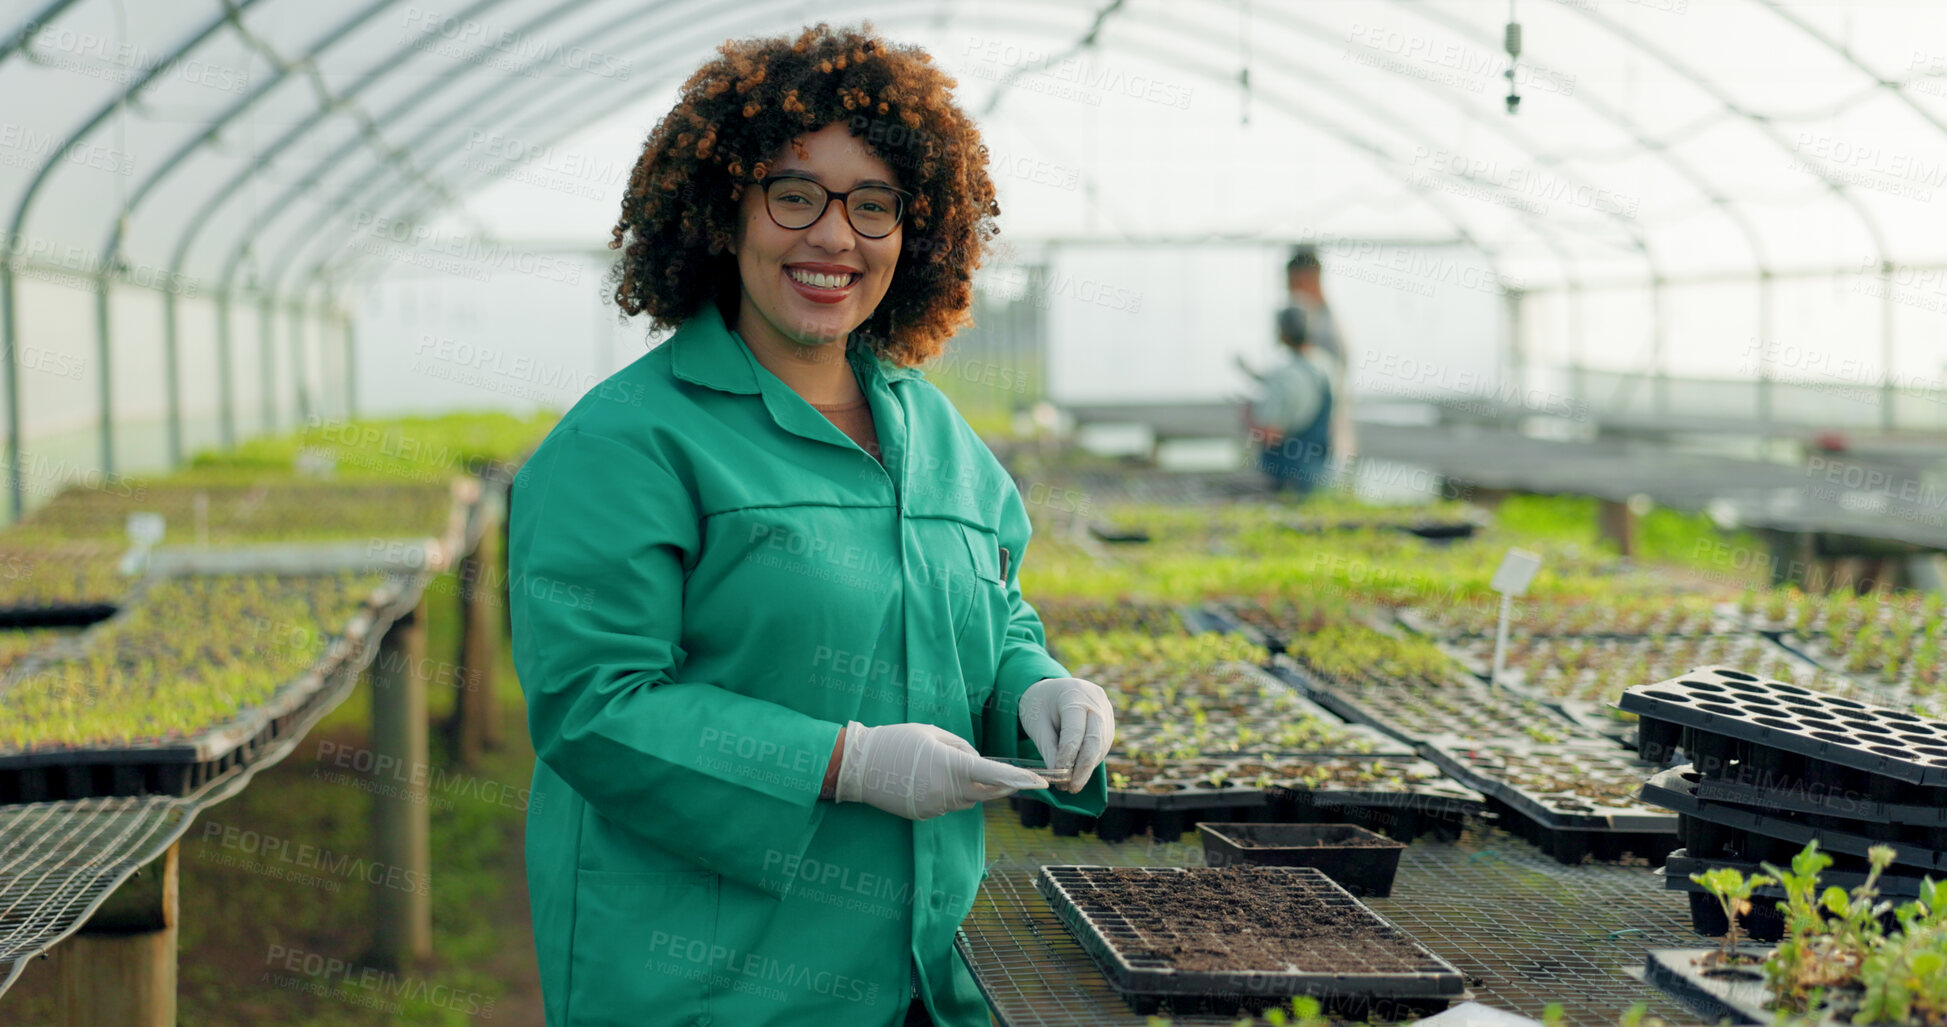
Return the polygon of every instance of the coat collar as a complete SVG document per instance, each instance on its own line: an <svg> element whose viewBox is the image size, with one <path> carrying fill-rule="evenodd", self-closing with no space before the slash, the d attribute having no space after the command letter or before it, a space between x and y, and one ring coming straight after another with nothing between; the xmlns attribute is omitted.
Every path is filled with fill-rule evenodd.
<svg viewBox="0 0 1947 1027"><path fill-rule="evenodd" d="M727 326L716 303L710 300L703 305L703 309L683 322L667 343L672 349L672 372L680 379L725 392L744 394L760 394L758 364L746 345ZM889 382L923 377L919 369L900 366L877 356L854 352L851 356L855 366L868 373L873 369Z"/></svg>

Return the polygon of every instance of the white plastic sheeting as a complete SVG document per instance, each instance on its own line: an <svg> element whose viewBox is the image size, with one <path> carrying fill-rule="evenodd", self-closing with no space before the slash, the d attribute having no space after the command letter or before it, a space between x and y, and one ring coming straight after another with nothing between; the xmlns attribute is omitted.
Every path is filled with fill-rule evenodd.
<svg viewBox="0 0 1947 1027"><path fill-rule="evenodd" d="M213 378L225 376L238 433L349 403L343 310L349 282L478 270L556 280L564 304L592 302L595 282L566 283L541 248L505 242L505 219L466 200L491 184L580 197L603 214L546 242L601 245L632 152L573 148L592 131L625 123L639 141L679 83L724 39L869 19L886 35L926 47L960 82L962 102L981 114L1002 192L1006 231L1040 267L1186 309L1177 243L1224 240L1268 254L1268 277L1225 276L1202 291L1201 335L1258 339L1277 290L1274 243L1320 242L1331 282L1344 283L1378 362L1445 358L1499 378L1570 366L1634 373L1938 383L1947 345L1947 4L1702 0L1032 0L716 3L705 0L5 0L0 14L0 204L16 274L8 324L26 434L79 431L96 421L105 362L116 416L183 421L178 449L221 438ZM1520 113L1507 115L1503 30L1512 8L1525 42L1513 76ZM1102 301L1054 299L1047 323L1092 325ZM96 310L93 274L111 259L119 270L105 323ZM1155 330L1127 317L1076 331L1107 337ZM1142 271L1106 251L1109 240L1151 252ZM217 296L230 296L228 342L214 338ZM173 293L173 311L123 292ZM1405 329L1383 327L1386 309L1404 308ZM1042 251L1037 240L1089 240ZM274 295L269 335L257 321Z"/></svg>

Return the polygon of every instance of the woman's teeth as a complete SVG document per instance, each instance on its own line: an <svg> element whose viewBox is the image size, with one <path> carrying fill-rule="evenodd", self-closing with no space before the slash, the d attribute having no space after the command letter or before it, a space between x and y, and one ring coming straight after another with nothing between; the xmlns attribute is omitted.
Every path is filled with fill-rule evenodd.
<svg viewBox="0 0 1947 1027"><path fill-rule="evenodd" d="M798 282L815 287L835 289L844 287L850 283L852 276L847 274L834 274L811 272L787 268L787 273Z"/></svg>

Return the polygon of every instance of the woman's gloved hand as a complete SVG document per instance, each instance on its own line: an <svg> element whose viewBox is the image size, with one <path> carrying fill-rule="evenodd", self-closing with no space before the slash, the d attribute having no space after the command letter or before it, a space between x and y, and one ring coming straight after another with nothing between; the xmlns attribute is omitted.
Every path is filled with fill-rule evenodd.
<svg viewBox="0 0 1947 1027"><path fill-rule="evenodd" d="M869 728L852 721L846 727L835 793L838 802L863 802L890 813L916 821L967 808L987 800L1006 797L1019 790L1046 788L1047 782L1031 771L984 759L969 742L935 725L904 723Z"/></svg>
<svg viewBox="0 0 1947 1027"><path fill-rule="evenodd" d="M1080 792L1104 758L1113 742L1115 721L1112 705L1104 689L1086 680L1070 677L1045 679L1029 687L1022 695L1018 707L1019 721L1051 769L1072 768L1067 792Z"/></svg>

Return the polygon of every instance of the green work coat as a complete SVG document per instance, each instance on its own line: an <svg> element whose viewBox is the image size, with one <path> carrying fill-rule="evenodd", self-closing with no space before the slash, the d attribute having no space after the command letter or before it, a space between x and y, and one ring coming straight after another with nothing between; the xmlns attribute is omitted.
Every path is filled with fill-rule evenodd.
<svg viewBox="0 0 1947 1027"><path fill-rule="evenodd" d="M961 1027L989 1024L986 1008L952 942L985 873L981 809L912 822L866 805L817 799L842 724L935 723L996 757L1038 756L1018 722L1018 698L1034 682L1068 673L1045 652L1041 621L1020 593L1017 575L1031 530L1018 488L949 401L921 376L852 345L847 356L872 410L883 466L758 362L711 303L659 346L597 386L566 414L518 474L512 490L509 559L514 655L537 757L525 836L533 925L550 1027L894 1025L905 1013L914 972L937 1023ZM1107 797L1100 768L1081 793L1030 793L1062 809L1096 815Z"/></svg>

